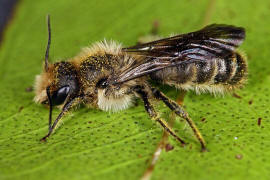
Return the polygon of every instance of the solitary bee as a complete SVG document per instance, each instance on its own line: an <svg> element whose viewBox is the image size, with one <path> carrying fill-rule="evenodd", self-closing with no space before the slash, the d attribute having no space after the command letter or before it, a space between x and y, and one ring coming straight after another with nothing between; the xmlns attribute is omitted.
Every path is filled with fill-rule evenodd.
<svg viewBox="0 0 270 180"><path fill-rule="evenodd" d="M177 115L186 120L201 144L202 151L206 149L206 144L200 132L185 110L177 103L169 98L155 87L150 84L149 80L173 86L180 89L187 90L194 90L198 92L222 93L231 91L242 86L245 81L247 73L247 64L245 58L236 49L243 41L245 37L245 32L244 28L221 24L215 24L209 25L198 31L158 40L125 48L115 42L109 41L99 42L94 44L90 47L84 48L80 54L65 61L61 61L52 64L48 62L51 39L50 19L48 15L48 42L45 57L44 71L36 77L35 88L35 102L49 105L49 130L47 135L40 140L45 140L50 136L65 113L78 104L83 104L106 111L118 111L123 110L131 106L133 98L141 98L144 103L145 109L151 118L158 123L171 135L183 145L186 144L159 115L152 104L151 100L160 100ZM62 110L56 119L52 124L52 114L53 106L59 106Z"/></svg>

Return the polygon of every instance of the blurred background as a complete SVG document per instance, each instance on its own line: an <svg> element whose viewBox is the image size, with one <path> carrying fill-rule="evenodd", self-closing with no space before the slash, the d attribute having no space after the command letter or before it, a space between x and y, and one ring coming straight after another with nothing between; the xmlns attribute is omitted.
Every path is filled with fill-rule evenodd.
<svg viewBox="0 0 270 180"><path fill-rule="evenodd" d="M241 179L268 179L270 175L270 135L269 103L270 89L269 49L270 41L270 0L251 1L237 0L232 1L220 0L179 0L163 1L159 0L129 1L118 0L110 1L104 0L78 1L66 0L44 0L34 1L28 0L14 1L0 0L0 92L1 96L0 111L0 179L117 179ZM189 91L185 97L184 106L203 134L207 143L209 152L201 153L199 144L193 136L192 132L184 122L178 119L174 124L174 128L179 135L189 143L186 147L182 147L171 136L166 143L168 148L163 149L157 161L152 165L153 158L162 137L163 130L149 119L141 102L128 110L118 113L112 114L82 107L72 112L66 117L63 125L55 133L47 143L40 143L39 139L47 133L48 109L33 102L34 93L32 89L35 77L42 69L42 63L47 42L47 30L46 17L47 13L51 15L52 35L52 43L50 53L51 61L56 61L74 56L79 53L82 47L89 46L94 42L105 39L113 39L127 46L135 44L140 37L148 35L151 31L154 21L159 23L158 35L165 37L174 34L186 33L197 30L208 24L215 23L230 24L244 27L246 31L246 40L239 49L247 54L249 65L249 77L247 86L231 95L216 98L208 94L198 95ZM169 111L162 105L157 104L165 119L169 119ZM164 89L170 97L175 98L180 91ZM53 114L55 118L58 111Z"/></svg>
<svg viewBox="0 0 270 180"><path fill-rule="evenodd" d="M11 19L13 12L14 9L17 2L17 0L1 0L0 3L0 42L1 40L1 39L3 31L9 20L10 19Z"/></svg>

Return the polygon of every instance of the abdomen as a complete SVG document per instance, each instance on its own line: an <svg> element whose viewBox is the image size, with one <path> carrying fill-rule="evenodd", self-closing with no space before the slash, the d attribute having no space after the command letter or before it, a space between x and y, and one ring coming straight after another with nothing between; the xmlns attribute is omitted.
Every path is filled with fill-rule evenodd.
<svg viewBox="0 0 270 180"><path fill-rule="evenodd" d="M209 61L198 61L198 62L182 64L174 67L169 67L153 73L150 75L151 79L165 84L172 85L185 90L194 90L197 92L204 92L206 91L214 93L228 91L242 86L246 78L247 72L247 64L244 57L238 53L234 53L223 59L217 59Z"/></svg>

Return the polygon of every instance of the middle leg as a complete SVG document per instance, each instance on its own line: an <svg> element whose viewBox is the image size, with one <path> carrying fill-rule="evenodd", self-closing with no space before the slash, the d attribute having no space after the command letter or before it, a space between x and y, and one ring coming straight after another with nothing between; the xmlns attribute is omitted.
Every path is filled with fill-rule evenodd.
<svg viewBox="0 0 270 180"><path fill-rule="evenodd" d="M151 118L153 120L157 122L171 135L175 138L184 146L185 144L185 142L178 136L176 134L171 128L166 121L159 117L158 113L155 110L153 106L150 102L149 100L148 93L142 89L135 90L141 97L144 103L145 109Z"/></svg>

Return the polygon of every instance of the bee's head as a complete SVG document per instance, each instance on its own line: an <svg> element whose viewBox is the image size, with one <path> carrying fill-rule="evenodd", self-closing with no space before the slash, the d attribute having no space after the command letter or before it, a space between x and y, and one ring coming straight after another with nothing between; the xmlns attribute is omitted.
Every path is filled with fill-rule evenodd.
<svg viewBox="0 0 270 180"><path fill-rule="evenodd" d="M51 41L51 36L50 19L48 15L48 31L49 35L48 38L48 42L45 57L44 70L40 75L36 76L35 87L35 91L36 95L34 99L36 103L48 104L51 106L60 105L64 103L68 96L71 97L78 95L79 91L79 87L76 69L72 63L63 61L52 64L50 64L48 60L49 58L49 52Z"/></svg>
<svg viewBox="0 0 270 180"><path fill-rule="evenodd" d="M39 75L36 76L35 89L36 96L35 96L34 100L38 103L47 104L50 97L51 103L51 105L55 106L56 105L60 105L64 103L68 95L73 96L78 95L79 91L79 84L75 67L69 62L59 62L52 64L48 65L48 69L44 68L44 72Z"/></svg>
<svg viewBox="0 0 270 180"><path fill-rule="evenodd" d="M61 61L56 63L50 64L48 60L49 58L49 52L51 41L50 15L47 16L48 24L48 33L49 31L48 42L45 57L44 70L40 75L36 76L35 87L35 92L36 94L34 99L37 103L48 104L50 108L49 113L49 131L47 135L40 140L45 141L50 135L55 128L59 120L63 117L64 113L68 111L72 106L81 103L81 98L79 84L79 80L76 69L75 65L70 62ZM52 116L53 106L59 106L62 105L62 109L60 113L52 124Z"/></svg>

